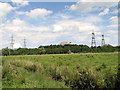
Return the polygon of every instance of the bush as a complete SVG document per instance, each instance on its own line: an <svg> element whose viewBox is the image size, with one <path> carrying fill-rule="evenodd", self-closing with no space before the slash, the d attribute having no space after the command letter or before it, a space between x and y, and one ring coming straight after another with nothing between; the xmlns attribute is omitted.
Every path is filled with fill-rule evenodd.
<svg viewBox="0 0 120 90"><path fill-rule="evenodd" d="M101 65L96 67L96 71L101 71L101 70L106 68L107 67L104 63Z"/></svg>
<svg viewBox="0 0 120 90"><path fill-rule="evenodd" d="M56 66L51 66L47 69L47 73L49 73L52 77L53 79L58 80L62 80L60 68Z"/></svg>
<svg viewBox="0 0 120 90"><path fill-rule="evenodd" d="M73 88L81 88L85 89L89 88L93 88L97 87L96 80L95 81L94 77L89 76L89 74L87 70L83 69L79 69L78 71L74 70L70 71L72 72L67 72L66 70L68 69L65 69L65 73L64 75L65 79L64 77L65 80L64 80L66 83L66 85L69 85Z"/></svg>
<svg viewBox="0 0 120 90"><path fill-rule="evenodd" d="M37 70L37 69L36 65L31 65L23 67L26 69L26 70L36 72Z"/></svg>
<svg viewBox="0 0 120 90"><path fill-rule="evenodd" d="M14 76L13 69L11 65L12 64L5 64L3 69L2 70L2 84L5 85L11 85L15 82L13 80Z"/></svg>

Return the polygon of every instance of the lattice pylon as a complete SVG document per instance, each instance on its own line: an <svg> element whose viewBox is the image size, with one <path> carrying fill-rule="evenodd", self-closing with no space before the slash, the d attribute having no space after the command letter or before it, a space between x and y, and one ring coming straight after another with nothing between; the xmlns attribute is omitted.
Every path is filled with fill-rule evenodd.
<svg viewBox="0 0 120 90"><path fill-rule="evenodd" d="M91 47L96 47L95 35L94 31L93 30L92 35Z"/></svg>
<svg viewBox="0 0 120 90"><path fill-rule="evenodd" d="M102 35L102 39L101 46L105 45L105 41L103 33Z"/></svg>

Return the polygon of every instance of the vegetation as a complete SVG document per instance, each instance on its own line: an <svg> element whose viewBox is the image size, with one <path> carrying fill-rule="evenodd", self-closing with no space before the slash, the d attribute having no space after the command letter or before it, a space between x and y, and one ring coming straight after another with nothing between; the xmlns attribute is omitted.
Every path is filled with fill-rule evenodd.
<svg viewBox="0 0 120 90"><path fill-rule="evenodd" d="M20 48L16 50L12 50L7 48L5 48L2 50L2 54L3 56L14 55L33 55L48 54L61 54L76 53L93 53L100 52L98 53L105 52L117 52L119 47L119 46L114 47L111 45L107 45L95 47L89 47L86 45L63 45L65 46L59 45L52 45L48 46L41 46L38 48L30 49L24 48Z"/></svg>
<svg viewBox="0 0 120 90"><path fill-rule="evenodd" d="M118 62L118 53L102 53L74 54L73 54L70 52L74 52L72 50L66 53L70 53L71 53L71 54L67 54L57 55L52 54L52 55L30 55L10 56L3 56L2 61L3 66L2 77L2 82L3 88L84 88L82 89L91 88L113 88L117 87L117 82L119 82L117 78Z"/></svg>
<svg viewBox="0 0 120 90"><path fill-rule="evenodd" d="M2 62L1 51L0 52L0 90L2 87Z"/></svg>

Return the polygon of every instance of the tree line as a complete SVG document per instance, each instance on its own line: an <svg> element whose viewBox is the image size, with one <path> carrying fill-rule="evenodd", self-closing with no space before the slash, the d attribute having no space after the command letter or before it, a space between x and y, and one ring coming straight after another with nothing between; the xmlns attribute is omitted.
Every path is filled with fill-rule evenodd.
<svg viewBox="0 0 120 90"><path fill-rule="evenodd" d="M0 53L4 56L13 55L34 55L49 54L63 54L78 53L94 53L109 52L118 52L119 50L119 48L120 46L113 46L108 44L108 45L94 47L90 47L86 45L63 45L65 46L61 45L54 45L44 46L40 46L37 48L32 49L24 48L19 48L14 50L10 49L7 47L8 48L3 48L1 52L3 53Z"/></svg>

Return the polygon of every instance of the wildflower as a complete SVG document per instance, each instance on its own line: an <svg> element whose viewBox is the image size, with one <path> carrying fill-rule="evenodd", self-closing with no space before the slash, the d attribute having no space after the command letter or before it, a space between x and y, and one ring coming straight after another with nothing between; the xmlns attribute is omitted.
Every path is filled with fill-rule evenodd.
<svg viewBox="0 0 120 90"><path fill-rule="evenodd" d="M88 72L85 73L88 75Z"/></svg>

